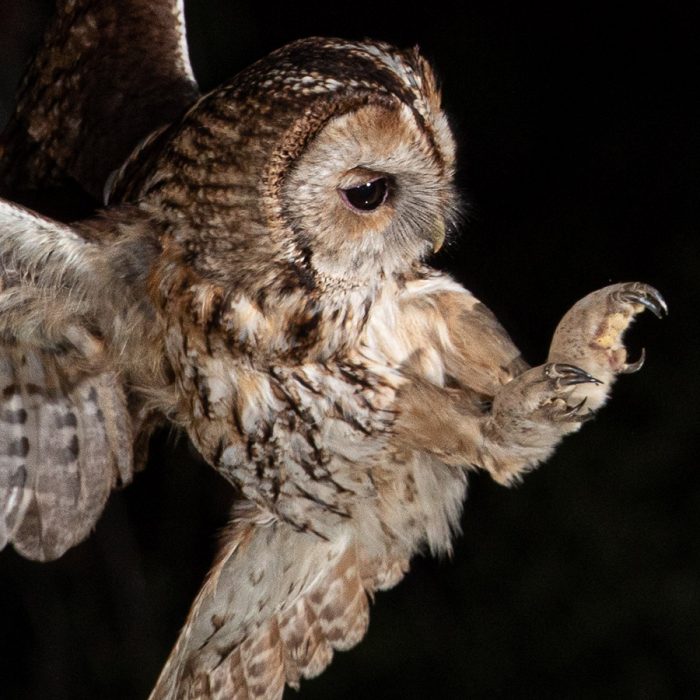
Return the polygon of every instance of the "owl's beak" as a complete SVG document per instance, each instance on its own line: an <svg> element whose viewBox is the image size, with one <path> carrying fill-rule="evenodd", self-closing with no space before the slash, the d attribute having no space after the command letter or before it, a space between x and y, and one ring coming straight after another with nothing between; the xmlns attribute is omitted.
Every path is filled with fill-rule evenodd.
<svg viewBox="0 0 700 700"><path fill-rule="evenodd" d="M433 253L436 253L440 250L444 243L446 235L446 229L444 220L441 216L436 219L434 227L431 233L431 238L433 245Z"/></svg>

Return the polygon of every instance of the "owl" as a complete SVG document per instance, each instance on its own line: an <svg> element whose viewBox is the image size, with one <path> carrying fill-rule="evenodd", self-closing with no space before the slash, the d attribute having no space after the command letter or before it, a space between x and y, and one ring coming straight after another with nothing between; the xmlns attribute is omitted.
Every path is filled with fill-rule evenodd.
<svg viewBox="0 0 700 700"><path fill-rule="evenodd" d="M0 200L0 542L37 561L57 558L91 531L112 488L131 481L155 425L170 423L185 432L200 454L233 485L236 502L215 563L195 602L150 698L281 698L285 687L320 674L336 652L357 645L367 629L370 599L400 581L417 551L449 552L462 507L469 471L484 470L502 485L515 483L602 406L617 375L639 370L644 358L629 363L622 335L644 308L662 317L667 308L659 292L644 283L619 283L593 292L574 305L555 329L546 362L530 368L492 313L469 292L427 261L456 232L461 204L454 184L455 146L433 70L417 50L400 50L382 42L318 38L299 40L268 55L211 93L200 96L188 60L181 1L108 2L63 1L21 88L16 111L0 142L5 199ZM61 209L75 193L103 201L103 207L74 223L62 223ZM35 192L45 193L42 214L26 208Z"/></svg>

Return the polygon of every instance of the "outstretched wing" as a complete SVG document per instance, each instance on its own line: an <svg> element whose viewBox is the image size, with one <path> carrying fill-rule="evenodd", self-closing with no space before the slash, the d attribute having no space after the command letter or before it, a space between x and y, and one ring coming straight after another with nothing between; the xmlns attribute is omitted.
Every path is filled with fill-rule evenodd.
<svg viewBox="0 0 700 700"><path fill-rule="evenodd" d="M112 486L131 481L134 443L144 448L151 421L126 394L119 375L99 362L100 341L85 324L81 283L91 274L89 246L76 230L0 200L0 549L10 542L25 556L42 560L55 558L87 536L101 513ZM5 191L29 200L38 211L58 212L67 220L78 218L100 201L107 179L148 134L177 117L198 97L198 90L189 62L182 0L59 0L56 13L21 84L16 110L0 140L0 182Z"/></svg>
<svg viewBox="0 0 700 700"><path fill-rule="evenodd" d="M102 343L85 324L86 301L81 291L80 277L91 275L91 246L75 230L0 200L0 549L10 542L22 555L39 560L54 559L85 538L93 528L114 485L129 483L133 472L133 445L137 422L131 416L120 378L101 359Z"/></svg>
<svg viewBox="0 0 700 700"><path fill-rule="evenodd" d="M100 516L112 487L130 483L134 469L135 442L142 452L149 427L138 403L127 399L120 375L111 368L105 356L102 337L95 333L94 314L86 287L101 284L96 278L95 244L88 243L76 230L0 200L0 549L11 543L25 557L42 561L56 558L88 536Z"/></svg>
<svg viewBox="0 0 700 700"><path fill-rule="evenodd" d="M185 32L183 0L102 0L65 0L59 3L56 14L20 87L16 111L0 140L0 179L13 192L75 183L99 201L110 173L118 168L137 144L151 132L181 114L199 94L189 61Z"/></svg>

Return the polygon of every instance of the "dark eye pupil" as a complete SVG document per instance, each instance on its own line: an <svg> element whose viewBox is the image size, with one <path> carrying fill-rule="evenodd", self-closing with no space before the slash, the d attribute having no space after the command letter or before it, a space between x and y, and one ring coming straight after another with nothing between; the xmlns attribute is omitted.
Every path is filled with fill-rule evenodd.
<svg viewBox="0 0 700 700"><path fill-rule="evenodd" d="M378 178L358 186L341 190L345 199L353 208L364 211L370 211L375 209L382 205L385 201L388 189L387 178Z"/></svg>

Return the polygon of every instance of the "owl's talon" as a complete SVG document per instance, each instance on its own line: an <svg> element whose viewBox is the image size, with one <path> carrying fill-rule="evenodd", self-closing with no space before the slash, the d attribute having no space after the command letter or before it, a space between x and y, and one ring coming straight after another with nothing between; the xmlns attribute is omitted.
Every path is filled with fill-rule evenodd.
<svg viewBox="0 0 700 700"><path fill-rule="evenodd" d="M589 386L591 391L602 383L598 379L579 367L566 363L548 363L544 365L528 370L504 386L494 399L492 417L499 425L501 430L506 429L516 432L525 431L528 436L525 440L537 440L532 424L540 424L545 432L552 430L562 435L577 430L580 424L590 419L594 413L590 409ZM581 385L587 387L582 392Z"/></svg>
<svg viewBox="0 0 700 700"><path fill-rule="evenodd" d="M657 318L661 319L668 314L668 307L663 297L660 292L651 286L643 283L633 283L627 288L625 288L613 294L614 298L624 302L635 304L640 304L652 312Z"/></svg>
<svg viewBox="0 0 700 700"><path fill-rule="evenodd" d="M572 386L586 383L599 384L603 383L584 370L574 365L563 363L547 363L544 368L544 375L553 382L554 386L558 389L564 386Z"/></svg>
<svg viewBox="0 0 700 700"><path fill-rule="evenodd" d="M623 366L619 371L620 374L630 374L634 373L638 371L643 367L645 360L645 350L646 349L642 348L641 354L638 360L633 363L628 363Z"/></svg>
<svg viewBox="0 0 700 700"><path fill-rule="evenodd" d="M595 411L587 410L585 413L577 415L575 419L577 423L582 424L586 423L594 419L596 415Z"/></svg>
<svg viewBox="0 0 700 700"><path fill-rule="evenodd" d="M553 404L549 414L552 420L561 423L575 422L580 423L585 422L593 414L589 411L582 415L581 412L587 401L586 396L580 401L573 405L569 405L560 399L558 401L559 405Z"/></svg>
<svg viewBox="0 0 700 700"><path fill-rule="evenodd" d="M568 419L576 417L580 414L581 409L583 408L587 401L587 397L584 397L580 402L568 408L562 415L563 417Z"/></svg>

